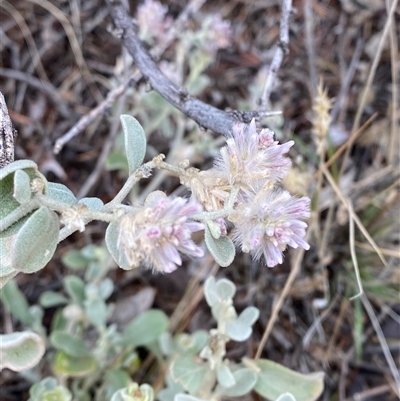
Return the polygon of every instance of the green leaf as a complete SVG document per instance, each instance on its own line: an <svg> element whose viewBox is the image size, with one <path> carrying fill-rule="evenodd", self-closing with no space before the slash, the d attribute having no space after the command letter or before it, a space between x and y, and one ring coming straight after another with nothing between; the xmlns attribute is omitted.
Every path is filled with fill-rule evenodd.
<svg viewBox="0 0 400 401"><path fill-rule="evenodd" d="M233 243L230 238L226 236L222 236L218 239L214 238L208 226L205 226L205 240L207 247L217 263L222 267L226 267L230 265L233 261L235 256L235 247Z"/></svg>
<svg viewBox="0 0 400 401"><path fill-rule="evenodd" d="M119 369L113 369L105 371L105 378L104 382L105 394L104 398L109 400L114 393L123 388L128 386L131 380L129 374L125 370Z"/></svg>
<svg viewBox="0 0 400 401"><path fill-rule="evenodd" d="M240 397L250 392L253 388L257 381L257 374L252 370L248 368L241 368L232 373L236 383L232 386L228 388L224 387L220 385L218 386L216 391L217 393L227 397Z"/></svg>
<svg viewBox="0 0 400 401"><path fill-rule="evenodd" d="M58 375L65 375L69 377L80 377L89 375L94 372L97 368L97 364L95 358L91 356L75 357L70 356L63 351L58 351L55 357L54 366L54 372Z"/></svg>
<svg viewBox="0 0 400 401"><path fill-rule="evenodd" d="M66 276L64 279L64 287L66 291L75 303L83 307L83 303L85 299L85 284L78 276L74 276L70 275L71 276Z"/></svg>
<svg viewBox="0 0 400 401"><path fill-rule="evenodd" d="M0 371L4 368L19 372L30 368L36 365L40 360L44 354L45 350L45 345L43 339L35 333L24 331L26 332L15 332L10 334L0 335Z"/></svg>
<svg viewBox="0 0 400 401"><path fill-rule="evenodd" d="M230 388L236 384L236 381L229 367L225 364L221 364L218 369L217 372L217 377L218 383L222 386L226 388Z"/></svg>
<svg viewBox="0 0 400 401"><path fill-rule="evenodd" d="M26 221L17 233L11 255L11 263L14 268L25 273L33 273L43 268L51 259L56 249L58 241L59 225L57 214L46 207L42 206L32 214Z"/></svg>
<svg viewBox="0 0 400 401"><path fill-rule="evenodd" d="M243 341L247 340L250 336L252 332L252 327L246 324L244 324L239 321L235 320L236 321L231 321L227 323L226 329L226 333L232 340L240 342Z"/></svg>
<svg viewBox="0 0 400 401"><path fill-rule="evenodd" d="M189 393L193 395L197 392L202 384L205 375L208 369L208 365L201 361L196 360L191 357L177 357L172 363L170 367L170 372L174 380L179 382Z"/></svg>
<svg viewBox="0 0 400 401"><path fill-rule="evenodd" d="M220 300L227 301L233 298L236 292L236 287L232 281L222 278L224 279L219 279L216 283L216 289L218 296Z"/></svg>
<svg viewBox="0 0 400 401"><path fill-rule="evenodd" d="M216 281L214 276L209 276L206 280L204 284L204 294L207 304L211 307L219 303L219 297L217 292Z"/></svg>
<svg viewBox="0 0 400 401"><path fill-rule="evenodd" d="M92 299L88 299L84 301L85 312L90 322L95 326L100 329L105 326L107 319L109 315L109 310L106 305L104 301L100 298L96 298Z"/></svg>
<svg viewBox="0 0 400 401"><path fill-rule="evenodd" d="M51 377L47 377L38 383L36 383L31 387L29 391L30 397L28 401L72 401L72 395L68 389L58 384L55 378Z"/></svg>
<svg viewBox="0 0 400 401"><path fill-rule="evenodd" d="M68 303L68 301L64 296L59 293L51 291L45 291L40 295L39 300L40 305L44 307L45 308L49 308L61 305Z"/></svg>
<svg viewBox="0 0 400 401"><path fill-rule="evenodd" d="M82 357L90 355L90 351L82 339L73 336L66 332L62 331L53 331L50 336L50 341L53 346L57 349L63 351L68 355L74 357Z"/></svg>
<svg viewBox="0 0 400 401"><path fill-rule="evenodd" d="M143 129L139 122L132 116L128 115L121 115L120 118L124 134L125 146L125 150L128 162L129 170L129 174L131 174L137 170L143 162L145 156L146 150L146 137Z"/></svg>
<svg viewBox="0 0 400 401"><path fill-rule="evenodd" d="M96 197L86 197L81 199L80 199L78 203L81 204L85 204L89 209L89 210L97 212L101 211L104 205L103 201L100 199Z"/></svg>
<svg viewBox="0 0 400 401"><path fill-rule="evenodd" d="M89 262L87 258L85 258L81 251L77 250L70 250L61 257L61 260L64 265L69 268L75 270L80 270L86 268Z"/></svg>
<svg viewBox="0 0 400 401"><path fill-rule="evenodd" d="M22 292L18 287L15 281L10 281L4 287L0 293L1 298L4 305L7 310L16 318L21 322L27 326L31 326L33 318L29 312L29 305L27 300L25 296Z"/></svg>
<svg viewBox="0 0 400 401"><path fill-rule="evenodd" d="M21 204L28 202L31 198L30 177L25 171L21 170L17 170L14 175L14 191L13 195L17 202Z"/></svg>
<svg viewBox="0 0 400 401"><path fill-rule="evenodd" d="M281 365L266 359L261 359L251 361L261 369L254 389L258 394L270 400L275 400L283 394L288 392L292 394L297 401L316 401L323 391L324 385L324 372L319 372L308 374L301 374L291 370Z"/></svg>
<svg viewBox="0 0 400 401"><path fill-rule="evenodd" d="M237 320L244 324L251 326L256 322L259 317L260 313L259 309L255 307L251 306L242 311Z"/></svg>
<svg viewBox="0 0 400 401"><path fill-rule="evenodd" d="M136 347L150 344L156 341L161 334L167 331L168 323L168 318L163 311L152 309L154 310L149 310L141 314L130 323L128 325L122 333L122 341L124 345L129 346Z"/></svg>
<svg viewBox="0 0 400 401"><path fill-rule="evenodd" d="M15 235L11 235L4 238L0 238L0 289L4 287L18 272L18 271L13 268L11 264L11 252L15 239Z"/></svg>
<svg viewBox="0 0 400 401"><path fill-rule="evenodd" d="M59 183L49 182L48 185L48 192L47 196L55 200L59 201L64 202L70 205L74 205L78 203L77 199L73 193L69 188L64 185Z"/></svg>
<svg viewBox="0 0 400 401"><path fill-rule="evenodd" d="M21 205L14 197L14 176L17 171L22 171L29 176L30 180L40 175L45 182L45 178L37 171L37 166L33 161L27 160L19 160L9 164L0 170L0 218L1 220ZM0 233L0 237L6 237L16 233L27 219L31 211L28 215L23 217L18 221Z"/></svg>
<svg viewBox="0 0 400 401"><path fill-rule="evenodd" d="M119 224L118 222L113 222L108 225L106 232L105 239L106 245L111 255L118 266L125 270L132 270L132 269L125 256L123 252L121 252L118 248Z"/></svg>

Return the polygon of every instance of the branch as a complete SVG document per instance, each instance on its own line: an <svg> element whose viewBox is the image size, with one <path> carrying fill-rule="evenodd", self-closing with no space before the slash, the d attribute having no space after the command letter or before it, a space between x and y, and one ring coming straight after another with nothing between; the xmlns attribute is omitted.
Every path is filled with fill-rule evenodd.
<svg viewBox="0 0 400 401"><path fill-rule="evenodd" d="M0 168L2 168L14 161L14 142L15 132L13 129L11 120L9 116L7 106L3 95L0 90Z"/></svg>
<svg viewBox="0 0 400 401"><path fill-rule="evenodd" d="M284 55L284 54L288 53L289 31L289 21L291 13L292 0L283 0L282 7L282 12L280 24L280 33L279 42L275 51L268 73L261 98L260 103L258 110L261 111L266 109L268 101L272 91L273 85L275 81L277 73L281 65Z"/></svg>
<svg viewBox="0 0 400 401"><path fill-rule="evenodd" d="M106 0L112 17L118 32L121 32L121 37L123 44L134 59L137 66L154 90L167 100L171 104L187 116L198 123L200 126L211 130L226 137L231 136L232 127L236 123L240 122L249 123L251 119L260 116L260 112L225 112L207 104L189 95L185 89L179 87L168 79L159 69L154 61L142 44L138 37L131 18L125 9L120 0Z"/></svg>

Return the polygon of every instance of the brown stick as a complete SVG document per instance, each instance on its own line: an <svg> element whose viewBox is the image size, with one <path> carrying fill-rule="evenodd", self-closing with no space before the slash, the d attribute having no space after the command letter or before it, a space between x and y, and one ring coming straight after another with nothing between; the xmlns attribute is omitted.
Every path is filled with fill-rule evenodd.
<svg viewBox="0 0 400 401"><path fill-rule="evenodd" d="M14 161L14 138L16 135L15 130L13 129L11 120L8 113L8 109L3 95L0 90L0 168L2 168Z"/></svg>

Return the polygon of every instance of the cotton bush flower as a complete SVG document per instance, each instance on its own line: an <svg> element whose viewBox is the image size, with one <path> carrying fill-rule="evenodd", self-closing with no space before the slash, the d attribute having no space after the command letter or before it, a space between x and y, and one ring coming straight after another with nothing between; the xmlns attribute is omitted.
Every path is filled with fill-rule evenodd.
<svg viewBox="0 0 400 401"><path fill-rule="evenodd" d="M223 49L227 48L231 45L232 41L232 30L230 21L222 19L221 15L217 13L205 19L204 24L207 30L207 36L209 39L206 44L207 49L212 53L215 53L219 49Z"/></svg>
<svg viewBox="0 0 400 401"><path fill-rule="evenodd" d="M153 43L154 39L157 43L161 40L172 23L172 18L167 15L168 7L157 1L151 0L146 0L138 6L137 17L139 28L140 29L139 34L140 39Z"/></svg>
<svg viewBox="0 0 400 401"><path fill-rule="evenodd" d="M228 180L231 186L240 188L243 196L256 193L260 190L266 187L271 188L287 174L291 165L290 159L284 156L294 144L294 141L289 141L283 145L274 140L274 132L268 129L263 129L258 134L254 119L247 127L242 124L235 126L232 137L227 140L227 145L220 150L220 157L216 159L214 169L217 174Z"/></svg>
<svg viewBox="0 0 400 401"><path fill-rule="evenodd" d="M63 210L62 214L61 221L64 225L70 229L78 230L82 233L85 229L85 218L89 211L88 207L84 204L80 204L76 205L73 205Z"/></svg>
<svg viewBox="0 0 400 401"><path fill-rule="evenodd" d="M309 250L309 244L303 239L305 235L307 225L303 220L307 219L310 215L310 199L307 197L296 198L286 191L278 189L271 191L262 191L256 195L251 195L246 202L240 203L233 214L229 218L235 225L233 232L233 240L237 246L241 247L243 252L250 252L256 260L264 256L268 267L272 267L282 263L283 259L282 253L286 249L288 245L294 248L300 247L306 250Z"/></svg>
<svg viewBox="0 0 400 401"><path fill-rule="evenodd" d="M193 232L204 229L204 224L190 220L191 215L202 212L202 206L194 200L188 200L180 197L170 198L160 191L155 191L147 197L144 206L134 212L125 215L121 218L118 241L118 248L125 256L131 267L137 267L142 262L148 267L153 267L158 271L170 273L183 263L179 252L191 256L200 257L204 256L204 251L193 242L191 238Z"/></svg>

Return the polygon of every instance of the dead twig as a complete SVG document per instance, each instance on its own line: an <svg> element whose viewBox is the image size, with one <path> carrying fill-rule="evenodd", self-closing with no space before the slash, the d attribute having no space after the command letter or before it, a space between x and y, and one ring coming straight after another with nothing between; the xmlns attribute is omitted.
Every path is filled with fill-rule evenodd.
<svg viewBox="0 0 400 401"><path fill-rule="evenodd" d="M0 92L0 168L2 168L14 161L14 142L15 132L12 126L12 123L8 113L8 109L6 104L5 99L1 91Z"/></svg>
<svg viewBox="0 0 400 401"><path fill-rule="evenodd" d="M260 104L258 110L259 112L265 110L266 110L268 101L272 91L274 82L275 82L277 73L281 65L284 55L288 53L289 31L289 22L291 13L292 5L292 0L283 0L282 9L282 13L280 23L280 35L279 42L275 51L267 76L262 95L260 100Z"/></svg>
<svg viewBox="0 0 400 401"><path fill-rule="evenodd" d="M169 80L159 69L154 60L143 46L137 35L133 22L120 0L107 0L111 16L113 19L118 32L120 32L123 43L135 61L144 78L148 81L152 88L168 101L168 102L197 123L202 127L223 135L229 137L231 133L233 125L239 122L249 123L252 119L260 114L257 112L228 112L220 110L201 101L189 95L185 89L178 86Z"/></svg>
<svg viewBox="0 0 400 401"><path fill-rule="evenodd" d="M121 84L116 88L109 92L105 100L90 112L82 117L71 129L56 141L53 152L57 155L66 143L89 126L91 122L99 116L105 113L111 106L126 90L128 86L136 83L143 77L137 67L131 75ZM165 38L161 44L153 49L152 54L153 58L159 58L173 41L178 33L181 32L189 17L199 9L204 4L205 0L192 0L184 9L166 34Z"/></svg>

